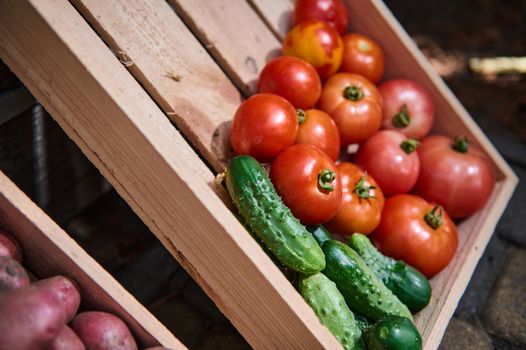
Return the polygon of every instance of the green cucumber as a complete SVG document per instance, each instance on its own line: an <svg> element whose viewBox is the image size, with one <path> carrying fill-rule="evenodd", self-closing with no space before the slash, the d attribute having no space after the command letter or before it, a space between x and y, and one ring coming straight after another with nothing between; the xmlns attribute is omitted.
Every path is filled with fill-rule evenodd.
<svg viewBox="0 0 526 350"><path fill-rule="evenodd" d="M349 246L358 253L368 266L400 300L403 303L413 312L417 312L424 308L429 303L431 296L431 287L426 277L417 270L401 261L398 261L386 256L382 255L365 235L354 233L348 241Z"/></svg>
<svg viewBox="0 0 526 350"><path fill-rule="evenodd" d="M332 239L331 233L323 226L321 225L311 225L313 226L308 226L306 227L308 231L312 233L313 236L316 240L320 246L326 241Z"/></svg>
<svg viewBox="0 0 526 350"><path fill-rule="evenodd" d="M368 350L422 350L422 339L417 329L411 321L405 317L395 316L386 316L378 321L375 325L368 329L365 333L365 337Z"/></svg>
<svg viewBox="0 0 526 350"><path fill-rule="evenodd" d="M281 264L301 273L312 274L321 271L325 266L325 260L323 252L312 235L292 214L290 209L286 207L272 185L267 173L256 159L242 154L232 159L227 168L226 175L226 186L232 200L249 231L256 236Z"/></svg>
<svg viewBox="0 0 526 350"><path fill-rule="evenodd" d="M368 318L356 312L354 312L354 314L355 322L357 326L362 332L362 333L367 329L373 324Z"/></svg>
<svg viewBox="0 0 526 350"><path fill-rule="evenodd" d="M322 324L324 324L343 346L347 350L363 349L363 342L361 338L362 333L355 323L354 315L347 306L343 297L334 283L321 273L320 273L301 278L299 285L299 291L302 296L315 312Z"/></svg>
<svg viewBox="0 0 526 350"><path fill-rule="evenodd" d="M335 282L337 286L351 310L354 310L375 321L386 315L397 315L406 317L412 320L412 316L407 307L403 304L399 300L367 266L358 254L345 244L332 240L323 242L322 248L325 255L326 263L326 267L322 272L330 279Z"/></svg>

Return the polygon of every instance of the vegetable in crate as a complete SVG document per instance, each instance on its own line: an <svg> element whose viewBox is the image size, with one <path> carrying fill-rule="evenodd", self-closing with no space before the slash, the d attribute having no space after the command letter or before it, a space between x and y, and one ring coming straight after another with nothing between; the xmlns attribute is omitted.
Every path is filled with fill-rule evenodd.
<svg viewBox="0 0 526 350"><path fill-rule="evenodd" d="M322 87L322 91L318 105L320 109L328 113L335 121L340 133L340 141L343 146L356 143L361 143L371 137L380 129L382 122L382 100L380 94L374 84L362 76L350 73L337 73L330 77Z"/></svg>
<svg viewBox="0 0 526 350"><path fill-rule="evenodd" d="M119 318L111 314L105 312L91 311L81 313L77 314L71 323L71 327L79 337L89 350L137 350L137 345L126 324Z"/></svg>
<svg viewBox="0 0 526 350"><path fill-rule="evenodd" d="M382 130L375 134L361 145L353 161L374 178L382 190L385 196L390 196L409 192L416 184L420 170L420 162L416 150L420 142L413 139L409 139L403 134L397 131L391 130Z"/></svg>
<svg viewBox="0 0 526 350"><path fill-rule="evenodd" d="M249 231L255 235L272 253L282 264L296 271L308 274L312 274L321 271L325 266L324 254L312 236L283 203L281 199L276 192L269 178L267 173L255 159L249 156L238 156L230 161L226 173L226 186L230 196Z"/></svg>
<svg viewBox="0 0 526 350"><path fill-rule="evenodd" d="M281 197L286 206L291 209L293 215L303 224L321 224L331 219L339 210L342 199L341 181L334 161L316 147L308 144L296 144L281 152L273 162L269 174L277 192Z"/></svg>
<svg viewBox="0 0 526 350"><path fill-rule="evenodd" d="M296 108L306 109L314 106L318 100L321 92L321 81L314 67L309 63L299 58L290 56L281 56L267 63L259 75L258 86L259 93L272 93L280 96L286 99Z"/></svg>
<svg viewBox="0 0 526 350"><path fill-rule="evenodd" d="M292 28L292 29L286 36L283 43L283 54L287 56L292 56L300 58L310 63L317 71L321 79L324 80L336 72L339 68L341 63L343 52L343 45L339 34L332 26L325 22L316 20L309 20L300 23Z"/></svg>
<svg viewBox="0 0 526 350"><path fill-rule="evenodd" d="M344 236L349 236L356 232L360 232L366 234L373 232L379 224L384 203L384 197L382 192L372 177L353 164L348 162L342 162L337 165L338 172L341 178L342 186L342 203L338 212L331 220L324 224L331 233Z"/></svg>
<svg viewBox="0 0 526 350"><path fill-rule="evenodd" d="M12 236L8 234L4 231L0 229L0 257L5 256L11 257L16 260L20 263L22 263L22 251L19 244Z"/></svg>
<svg viewBox="0 0 526 350"><path fill-rule="evenodd" d="M251 156L262 162L270 162L283 150L292 145L295 141L298 127L298 123L296 111L292 105L282 97L272 94L256 94L245 101L239 106L233 118L230 137L231 144L236 154L246 154Z"/></svg>
<svg viewBox="0 0 526 350"><path fill-rule="evenodd" d="M307 230L312 233L313 236L317 242L320 246L326 241L332 239L332 235L330 233L323 225L314 225L310 226L307 226Z"/></svg>
<svg viewBox="0 0 526 350"><path fill-rule="evenodd" d="M375 84L381 79L384 71L384 55L380 46L372 39L362 34L356 33L343 35L342 40L344 48L342 62L340 68L340 72L346 72L358 74L363 76Z"/></svg>
<svg viewBox="0 0 526 350"><path fill-rule="evenodd" d="M423 273L426 277L430 278L447 266L454 256L458 243L458 235L456 226L443 209L430 203L418 196L407 194L400 194L387 199L383 210L380 224L371 238L374 243L382 253L396 259L402 260Z"/></svg>
<svg viewBox="0 0 526 350"><path fill-rule="evenodd" d="M52 342L50 346L47 350L86 350L86 348L78 336L74 333L72 329L66 325L64 325L59 333L56 337Z"/></svg>
<svg viewBox="0 0 526 350"><path fill-rule="evenodd" d="M368 350L422 350L422 342L421 337L417 329L409 319L397 316L386 316L378 321L377 323L365 332L366 343Z"/></svg>
<svg viewBox="0 0 526 350"><path fill-rule="evenodd" d="M345 32L347 28L349 18L346 6L345 5L342 0L297 0L295 4L292 21L295 25L307 20L320 20L326 22L335 28L340 34Z"/></svg>
<svg viewBox="0 0 526 350"><path fill-rule="evenodd" d="M419 311L429 304L431 296L431 287L426 277L417 270L401 261L397 261L381 254L366 236L361 234L356 233L351 236L348 244L354 251L358 253L368 266L398 298L404 304L414 313Z"/></svg>
<svg viewBox="0 0 526 350"><path fill-rule="evenodd" d="M47 290L54 294L61 304L66 322L71 321L77 312L80 302L80 294L79 289L75 282L63 276L56 276L38 281L33 284L36 287Z"/></svg>
<svg viewBox="0 0 526 350"><path fill-rule="evenodd" d="M321 273L303 277L299 283L299 290L301 295L312 308L322 323L326 326L342 345L346 350L363 349L360 329L356 325L353 313L348 308L343 297L334 283Z"/></svg>
<svg viewBox="0 0 526 350"><path fill-rule="evenodd" d="M30 280L28 275L25 270L20 263L16 260L7 256L0 256L0 292L3 292L17 289L29 286Z"/></svg>
<svg viewBox="0 0 526 350"><path fill-rule="evenodd" d="M459 137L455 140L445 136L433 135L423 140L418 152L421 164L421 172L415 188L417 194L430 201L435 202L442 206L451 217L456 218L467 217L483 207L491 196L495 183L495 173L492 165L484 153L469 144L465 137Z"/></svg>
<svg viewBox="0 0 526 350"><path fill-rule="evenodd" d="M403 316L412 319L412 315L408 309L383 283L364 262L358 254L345 244L332 240L323 242L322 247L326 260L326 268L322 271L328 278L335 282L338 289L344 297L347 304L350 308L373 320L377 320L386 315L392 315Z"/></svg>
<svg viewBox="0 0 526 350"><path fill-rule="evenodd" d="M320 110L314 109L303 111L297 109L299 124L299 126L295 142L295 144L310 144L317 147L333 160L338 160L340 152L340 138L338 129L333 119L326 113Z"/></svg>
<svg viewBox="0 0 526 350"><path fill-rule="evenodd" d="M411 80L400 79L386 81L380 84L378 88L383 98L383 128L397 130L401 132L409 138L420 139L428 134L433 124L435 113L433 102L430 96L423 87Z"/></svg>

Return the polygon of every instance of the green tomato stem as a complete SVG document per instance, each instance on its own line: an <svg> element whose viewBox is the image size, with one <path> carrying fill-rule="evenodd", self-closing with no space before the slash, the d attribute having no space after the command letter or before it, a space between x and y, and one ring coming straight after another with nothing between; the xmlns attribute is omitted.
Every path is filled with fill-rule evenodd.
<svg viewBox="0 0 526 350"><path fill-rule="evenodd" d="M442 207L437 205L429 212L425 215L424 219L428 225L434 229L435 230L442 226L443 222L443 211Z"/></svg>
<svg viewBox="0 0 526 350"><path fill-rule="evenodd" d="M298 108L296 111L298 123L300 125L304 122L306 118L306 114L303 110Z"/></svg>
<svg viewBox="0 0 526 350"><path fill-rule="evenodd" d="M403 104L399 113L395 115L392 119L392 122L394 126L398 128L402 128L406 127L410 124L411 120L411 118L407 108L407 104Z"/></svg>
<svg viewBox="0 0 526 350"><path fill-rule="evenodd" d="M411 154L413 152L420 146L420 142L414 139L409 139L405 140L400 144L400 148L407 154Z"/></svg>
<svg viewBox="0 0 526 350"><path fill-rule="evenodd" d="M334 190L334 186L331 183L336 179L336 175L335 172L329 169L323 169L318 175L318 183L321 188L325 190L330 192Z"/></svg>
<svg viewBox="0 0 526 350"><path fill-rule="evenodd" d="M364 97L364 95L363 91L360 87L353 85L349 86L347 86L344 90L343 95L345 98L355 102L358 101Z"/></svg>
<svg viewBox="0 0 526 350"><path fill-rule="evenodd" d="M356 185L353 191L357 194L359 198L363 199L376 198L370 194L370 191L376 188L375 186L365 186L366 176L367 178L367 173L364 173L364 174L360 180Z"/></svg>
<svg viewBox="0 0 526 350"><path fill-rule="evenodd" d="M458 152L462 153L466 153L468 152L469 144L467 137L462 136L458 136L455 140L454 144L452 146L453 149Z"/></svg>

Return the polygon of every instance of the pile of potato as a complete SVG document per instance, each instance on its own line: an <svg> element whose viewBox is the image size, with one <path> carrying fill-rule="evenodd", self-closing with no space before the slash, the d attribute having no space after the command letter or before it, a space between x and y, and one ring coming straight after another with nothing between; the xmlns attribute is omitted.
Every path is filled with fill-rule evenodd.
<svg viewBox="0 0 526 350"><path fill-rule="evenodd" d="M126 324L119 318L109 313L97 311L85 311L77 313L80 303L80 297L79 286L72 280L63 276L57 276L32 282L22 264L22 252L19 243L4 231L0 232L0 350L133 350L137 350L138 346ZM146 350L169 350L162 347L154 347Z"/></svg>

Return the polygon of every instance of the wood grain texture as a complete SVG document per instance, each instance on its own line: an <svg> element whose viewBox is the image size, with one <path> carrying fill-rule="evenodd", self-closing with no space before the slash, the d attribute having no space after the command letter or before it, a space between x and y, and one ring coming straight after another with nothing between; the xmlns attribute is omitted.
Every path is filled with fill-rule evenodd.
<svg viewBox="0 0 526 350"><path fill-rule="evenodd" d="M252 9L246 0L211 1L207 0L169 0L181 17L225 71L240 90L247 96L257 92L257 80L260 72L268 60L280 54L281 50L281 44L269 30L261 19Z"/></svg>
<svg viewBox="0 0 526 350"><path fill-rule="evenodd" d="M292 15L294 7L294 0L248 0L256 11L260 14L264 21L277 36L279 39L283 39L292 27Z"/></svg>
<svg viewBox="0 0 526 350"><path fill-rule="evenodd" d="M213 167L218 172L223 171L227 161L232 155L229 141L230 121L242 99L238 91L167 3L163 0L142 1L138 0L123 1L73 0L72 2L128 69Z"/></svg>
<svg viewBox="0 0 526 350"><path fill-rule="evenodd" d="M2 227L6 229L18 240L22 247L24 256L24 265L42 279L60 274L71 277L78 282L81 288L82 309L97 310L114 313L127 323L137 340L144 346L161 345L176 349L186 349L176 338L139 303L110 275L76 243L0 171L0 222Z"/></svg>
<svg viewBox="0 0 526 350"><path fill-rule="evenodd" d="M8 0L0 3L0 53L3 59L40 101L167 248L190 273L253 347L264 349L302 349L341 348L337 341L319 321L313 312L260 247L213 191L213 176L157 106L72 6L66 0L45 0L23 1Z"/></svg>

